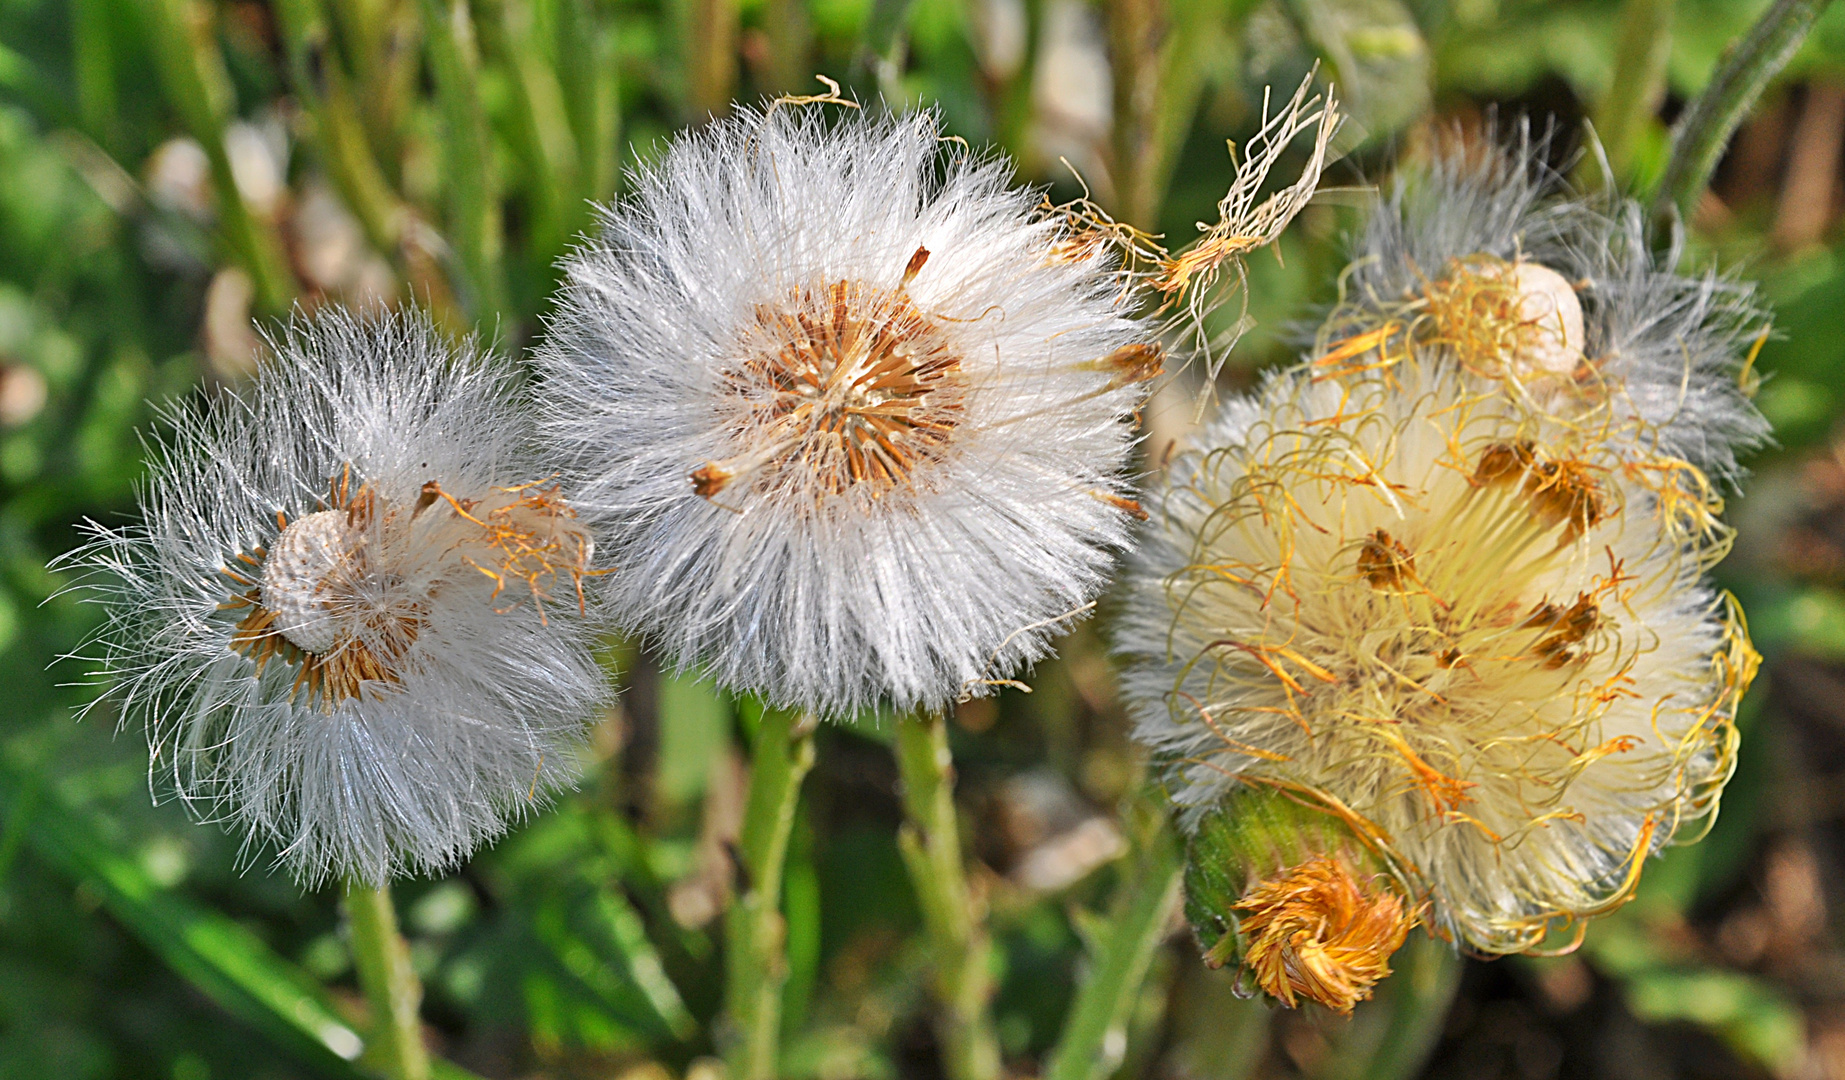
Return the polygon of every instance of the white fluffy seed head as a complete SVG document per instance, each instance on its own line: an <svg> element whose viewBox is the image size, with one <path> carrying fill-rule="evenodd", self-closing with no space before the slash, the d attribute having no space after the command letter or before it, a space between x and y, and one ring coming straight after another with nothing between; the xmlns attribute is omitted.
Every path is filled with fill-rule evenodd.
<svg viewBox="0 0 1845 1080"><path fill-rule="evenodd" d="M934 114L827 121L816 112L785 108L741 115L677 139L659 165L637 176L635 196L605 213L602 233L567 260L565 289L537 359L545 435L572 457L572 488L621 571L605 581L617 620L654 636L678 664L705 668L727 686L834 716L880 703L937 709L964 693L979 694L1048 651L1048 642L1103 587L1134 508L1121 473L1133 439L1130 417L1160 359L1147 329L1131 318L1115 268L1095 247L1073 247L1064 225L1035 216L1033 194L1011 189L1008 169L941 140Z"/></svg>
<svg viewBox="0 0 1845 1080"><path fill-rule="evenodd" d="M589 652L597 628L579 588L593 574L589 537L533 446L506 364L448 344L420 314L357 319L332 310L291 326L247 390L169 409L172 435L152 446L140 524L116 531L90 524L91 541L66 559L108 611L95 658L125 716L146 724L156 783L266 846L306 885L337 875L378 885L397 874L450 868L568 781L586 721L608 693Z"/></svg>
<svg viewBox="0 0 1845 1080"><path fill-rule="evenodd" d="M1153 520L1130 570L1116 634L1137 735L1166 763L1169 786L1191 826L1240 786L1281 791L1342 817L1428 902L1434 923L1473 949L1495 953L1528 950L1554 928L1610 909L1630 894L1645 858L1713 809L1733 763L1735 707L1756 663L1735 613L1699 581L1728 542L1700 473L1682 461L1635 450L1650 442L1605 407L1599 423L1562 422L1501 388L1484 388L1440 350L1422 359L1413 351L1381 377L1327 377L1306 366L1273 377L1255 397L1230 403L1148 505Z"/></svg>
<svg viewBox="0 0 1845 1080"><path fill-rule="evenodd" d="M1521 121L1509 146L1493 145L1497 131L1472 140L1455 133L1424 166L1411 169L1378 200L1363 228L1354 238L1341 301L1328 325L1333 343L1397 324L1420 336L1431 324L1428 301L1479 291L1466 280L1493 265L1509 269L1524 300L1515 313L1545 330L1554 315L1558 334L1570 339L1579 309L1581 363L1572 363L1571 341L1532 354L1514 377L1555 387L1565 375L1581 390L1550 398L1552 408L1585 401L1592 412L1605 399L1643 423L1662 451L1695 465L1723 485L1743 474L1737 458L1767 441L1768 425L1752 403L1744 366L1769 326L1752 285L1712 271L1681 275L1679 244L1655 254L1642 206L1613 192L1578 195L1544 161L1549 138L1534 139ZM1477 365L1484 352L1461 348L1461 361Z"/></svg>

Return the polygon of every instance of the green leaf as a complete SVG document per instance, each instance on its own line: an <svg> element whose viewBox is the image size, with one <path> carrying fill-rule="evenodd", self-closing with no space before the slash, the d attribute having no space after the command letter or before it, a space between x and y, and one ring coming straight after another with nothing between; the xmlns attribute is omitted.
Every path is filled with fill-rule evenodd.
<svg viewBox="0 0 1845 1080"><path fill-rule="evenodd" d="M621 887L622 867L606 851L608 823L568 807L530 828L498 854L502 867L521 882L514 910L530 912L530 938L542 952L547 966L564 979L535 976L544 986L528 982L528 1003L552 1014L559 1031L584 1028L580 1020L565 1023L585 1002L601 1013L603 1019L642 1037L655 1040L686 1040L696 1033L697 1024L668 975L641 917Z"/></svg>
<svg viewBox="0 0 1845 1080"><path fill-rule="evenodd" d="M334 1077L361 1077L366 1075L353 1063L365 1046L360 1034L337 1014L318 987L243 926L222 915L200 909L157 885L137 861L116 851L103 840L99 826L46 790L34 806L35 819L27 831L36 854L72 877L90 883L111 915L208 997L319 1072ZM18 789L22 780L9 774L4 782L8 789Z"/></svg>
<svg viewBox="0 0 1845 1080"><path fill-rule="evenodd" d="M29 805L33 818L26 832L38 857L92 887L107 911L177 972L217 1004L290 1053L292 1059L328 1077L360 1079L369 1075L355 1063L366 1045L358 1031L338 1014L323 988L243 926L222 914L202 908L157 883L138 859L122 854L106 838L106 825L14 769L0 770L0 797L21 814ZM446 1062L434 1063L432 1075L442 1080L472 1080L475 1074ZM37 798L25 805L14 798L16 792L37 787Z"/></svg>

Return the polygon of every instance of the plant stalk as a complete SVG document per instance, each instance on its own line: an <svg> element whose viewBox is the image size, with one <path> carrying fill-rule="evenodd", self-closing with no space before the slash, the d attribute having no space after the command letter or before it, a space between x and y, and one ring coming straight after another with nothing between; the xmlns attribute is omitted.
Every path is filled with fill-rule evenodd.
<svg viewBox="0 0 1845 1080"><path fill-rule="evenodd" d="M768 48L768 59L765 89L774 94L796 94L808 92L812 82L812 65L813 31L806 0L767 0L765 26Z"/></svg>
<svg viewBox="0 0 1845 1080"><path fill-rule="evenodd" d="M1664 99L1671 48L1675 0L1626 0L1622 11L1620 35L1617 40L1614 73L1612 82L1593 112L1595 126L1615 175L1609 179L1618 183L1632 176L1638 142Z"/></svg>
<svg viewBox="0 0 1845 1080"><path fill-rule="evenodd" d="M984 906L972 895L963 863L958 822L953 797L953 765L943 716L899 718L896 725L896 749L907 821L900 836L900 847L920 905L933 957L935 991L940 1011L937 1024L945 1071L950 1080L993 1080L1000 1075L1000 1053L989 1005L994 986L991 965L992 944L984 925Z"/></svg>
<svg viewBox="0 0 1845 1080"><path fill-rule="evenodd" d="M1670 157L1652 205L1657 220L1676 210L1679 219L1688 221L1733 133L1775 74L1791 59L1831 0L1776 0L1746 36L1731 49L1708 84L1673 127Z"/></svg>
<svg viewBox="0 0 1845 1080"><path fill-rule="evenodd" d="M1135 834L1135 851L1127 862L1107 920L1092 947L1088 970L1044 1073L1045 1080L1104 1080L1118 1069L1127 1046L1127 1027L1157 948L1168 932L1179 901L1183 861L1163 808L1157 804L1158 794L1147 791L1130 807L1131 827Z"/></svg>
<svg viewBox="0 0 1845 1080"><path fill-rule="evenodd" d="M485 109L479 95L480 79L472 16L467 0L420 0L424 21L423 34L444 126L444 180L448 204L448 234L465 279L464 304L475 320L509 316L501 262L503 238L499 204L488 164L492 159Z"/></svg>
<svg viewBox="0 0 1845 1080"><path fill-rule="evenodd" d="M726 1002L731 1028L727 1060L729 1080L775 1080L778 1075L782 995L788 975L785 919L781 911L783 872L803 779L814 764L814 716L766 709L755 733L748 798L739 842L741 895L727 913Z"/></svg>
<svg viewBox="0 0 1845 1080"><path fill-rule="evenodd" d="M260 311L274 315L285 311L298 288L273 225L252 212L238 187L224 138L226 121L233 111L231 84L213 34L210 10L191 0L154 0L145 7L151 17L152 49L166 97L207 155L221 229L227 243L253 282Z"/></svg>
<svg viewBox="0 0 1845 1080"><path fill-rule="evenodd" d="M688 100L693 123L728 114L737 79L737 46L740 17L736 0L686 0L689 25L686 37Z"/></svg>
<svg viewBox="0 0 1845 1080"><path fill-rule="evenodd" d="M349 923L350 945L360 984L371 1011L372 1030L367 1049L368 1060L392 1080L429 1080L430 1060L422 1035L419 1012L423 989L411 964L408 946L399 932L389 887L375 889L354 880L345 885L344 903Z"/></svg>

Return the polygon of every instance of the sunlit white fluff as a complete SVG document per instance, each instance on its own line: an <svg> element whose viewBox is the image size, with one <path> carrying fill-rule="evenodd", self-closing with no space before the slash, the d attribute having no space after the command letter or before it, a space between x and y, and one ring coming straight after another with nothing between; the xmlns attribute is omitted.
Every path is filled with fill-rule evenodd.
<svg viewBox="0 0 1845 1080"><path fill-rule="evenodd" d="M538 354L545 435L574 459L573 488L620 571L606 581L618 620L657 639L676 662L709 670L722 684L834 716L883 702L936 709L1047 654L1048 643L1104 584L1133 508L1120 473L1133 440L1130 416L1159 357L1129 313L1108 257L1035 212L1036 194L1011 188L1009 168L940 138L935 114L839 120L787 107L742 115L677 139L659 164L636 175L634 196L605 213L601 232L566 261L563 294Z"/></svg>
<svg viewBox="0 0 1845 1080"><path fill-rule="evenodd" d="M1272 377L1255 395L1228 403L1147 503L1152 519L1128 574L1115 639L1126 661L1122 693L1190 825L1241 784L1280 789L1344 817L1395 869L1438 927L1478 951L1519 952L1572 921L1605 911L1630 894L1643 862L1689 823L1709 816L1732 765L1735 707L1755 660L1727 602L1701 584L1699 575L1726 545L1694 469L1662 456L1636 461L1633 436L1608 408L1596 423L1535 413L1511 393L1481 388L1448 358L1409 355L1383 377L1328 378L1305 366Z"/></svg>
<svg viewBox="0 0 1845 1080"><path fill-rule="evenodd" d="M1521 123L1510 145L1495 146L1491 129L1481 141L1452 137L1424 164L1410 170L1377 199L1353 243L1344 305L1333 320L1339 334L1355 333L1392 318L1417 318L1415 303L1453 274L1455 267L1483 260L1538 265L1575 287L1585 338L1578 346L1587 362L1574 375L1579 386L1609 392L1626 410L1648 422L1644 436L1725 484L1739 478L1738 456L1765 443L1769 426L1748 398L1743 368L1769 321L1750 284L1709 269L1688 275L1676 272L1683 255L1677 240L1658 254L1649 246L1643 206L1609 192L1577 195L1543 162L1550 140L1533 138Z"/></svg>
<svg viewBox="0 0 1845 1080"><path fill-rule="evenodd" d="M514 400L508 365L446 342L424 316L400 315L361 320L331 311L290 326L248 388L167 409L168 433L152 442L138 523L116 529L90 524L91 541L65 559L109 613L94 656L125 717L146 723L157 789L169 785L197 809L279 850L279 859L306 885L339 875L377 885L398 874L450 868L567 780L586 720L607 692L588 651L593 627L579 612L578 588L593 550L546 467L532 457L529 425Z"/></svg>

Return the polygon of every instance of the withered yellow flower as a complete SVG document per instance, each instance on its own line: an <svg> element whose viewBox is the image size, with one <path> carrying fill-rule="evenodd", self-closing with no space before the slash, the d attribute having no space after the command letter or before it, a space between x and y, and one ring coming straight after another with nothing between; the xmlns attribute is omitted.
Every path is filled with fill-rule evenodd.
<svg viewBox="0 0 1845 1080"><path fill-rule="evenodd" d="M1147 504L1153 520L1131 570L1117 636L1138 737L1155 751L1193 834L1227 800L1255 790L1281 792L1336 819L1377 867L1368 871L1323 848L1288 866L1257 867L1238 894L1245 964L1283 1001L1299 994L1342 1009L1377 975L1397 912L1418 911L1434 931L1482 953L1523 952L1557 940L1630 896L1647 857L1710 818L1733 763L1735 707L1757 663L1732 602L1702 584L1702 574L1728 547L1715 496L1697 468L1655 451L1644 422L1609 406L1556 416L1436 350L1406 346L1379 375L1381 340L1344 375L1306 365L1272 377L1255 396L1229 403ZM1348 929L1302 940L1304 909ZM1359 888L1387 870L1387 892Z"/></svg>

